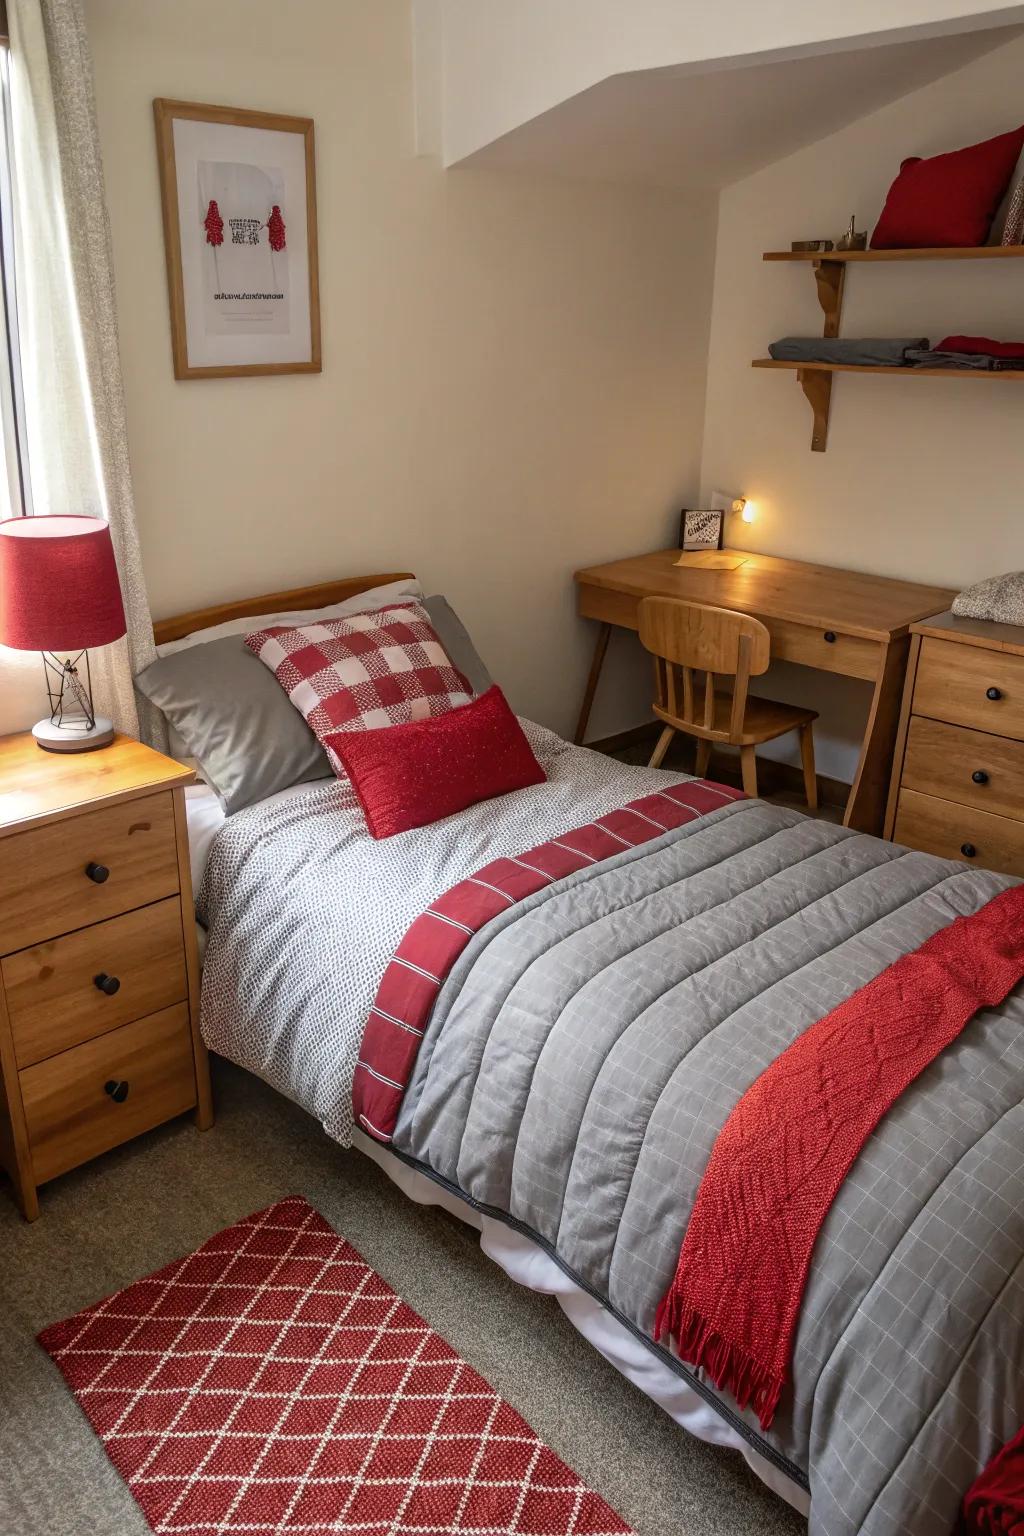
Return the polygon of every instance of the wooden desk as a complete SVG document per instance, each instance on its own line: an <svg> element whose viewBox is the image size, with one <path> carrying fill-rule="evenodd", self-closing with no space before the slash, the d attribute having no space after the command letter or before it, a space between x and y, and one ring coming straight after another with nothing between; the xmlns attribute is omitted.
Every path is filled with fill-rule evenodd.
<svg viewBox="0 0 1024 1536"><path fill-rule="evenodd" d="M954 594L949 590L742 551L727 551L745 563L733 570L703 568L698 564L676 566L680 551L672 548L576 571L580 615L600 623L575 737L578 743L583 741L612 626L637 629L637 605L646 596L671 596L741 611L761 619L771 633L773 658L872 682L874 687L868 722L843 824L872 833L881 833L909 645L909 625L949 606Z"/></svg>

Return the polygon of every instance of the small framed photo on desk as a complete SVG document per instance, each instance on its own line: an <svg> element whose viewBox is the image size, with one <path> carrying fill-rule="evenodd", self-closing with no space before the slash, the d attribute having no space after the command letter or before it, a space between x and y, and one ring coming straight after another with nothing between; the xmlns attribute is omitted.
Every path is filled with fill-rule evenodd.
<svg viewBox="0 0 1024 1536"><path fill-rule="evenodd" d="M680 529L679 540L682 551L715 550L721 549L724 523L724 513L719 509L683 509L680 514Z"/></svg>

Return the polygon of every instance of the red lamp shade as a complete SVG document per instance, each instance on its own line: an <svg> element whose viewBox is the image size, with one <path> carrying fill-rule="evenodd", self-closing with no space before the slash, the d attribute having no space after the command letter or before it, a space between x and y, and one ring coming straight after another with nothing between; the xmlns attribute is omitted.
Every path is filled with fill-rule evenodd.
<svg viewBox="0 0 1024 1536"><path fill-rule="evenodd" d="M0 644L11 648L65 653L111 643L126 634L125 616L109 527L101 518L72 515L51 515L0 520Z"/></svg>

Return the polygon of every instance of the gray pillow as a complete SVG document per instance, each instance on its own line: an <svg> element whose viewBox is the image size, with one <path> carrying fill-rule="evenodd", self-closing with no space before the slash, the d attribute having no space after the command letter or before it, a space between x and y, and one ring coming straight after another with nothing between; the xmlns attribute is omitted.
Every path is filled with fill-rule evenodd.
<svg viewBox="0 0 1024 1536"><path fill-rule="evenodd" d="M454 665L466 678L474 695L483 694L492 684L492 679L484 663L478 654L466 629L443 595L435 595L424 599L424 605L441 642Z"/></svg>
<svg viewBox="0 0 1024 1536"><path fill-rule="evenodd" d="M206 778L222 798L229 814L290 786L332 776L330 765L317 739L274 676L245 645L243 636L235 635L190 647L156 661L134 678L136 689L160 709L178 732Z"/></svg>

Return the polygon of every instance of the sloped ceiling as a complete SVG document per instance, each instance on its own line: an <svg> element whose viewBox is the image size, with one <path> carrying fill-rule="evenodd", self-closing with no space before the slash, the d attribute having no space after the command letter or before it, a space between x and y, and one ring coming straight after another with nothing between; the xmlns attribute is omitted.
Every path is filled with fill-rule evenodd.
<svg viewBox="0 0 1024 1536"><path fill-rule="evenodd" d="M649 70L610 77L516 128L457 163L527 168L576 177L697 190L720 188L837 130L1019 36L1024 29L1014 26L734 68Z"/></svg>

